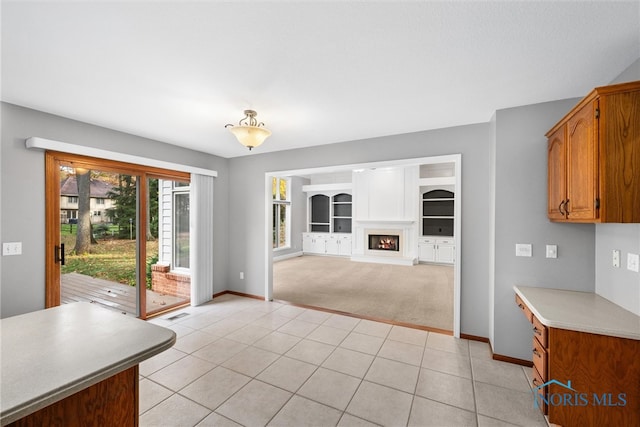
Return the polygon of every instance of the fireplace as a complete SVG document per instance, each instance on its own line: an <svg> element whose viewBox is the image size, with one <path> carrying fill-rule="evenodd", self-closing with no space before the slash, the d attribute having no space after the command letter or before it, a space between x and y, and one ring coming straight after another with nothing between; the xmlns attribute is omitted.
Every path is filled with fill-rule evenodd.
<svg viewBox="0 0 640 427"><path fill-rule="evenodd" d="M417 223L413 221L360 221L355 222L354 232L354 246L351 259L355 261L391 264L402 265L413 265L417 263L416 248L417 250Z"/></svg>
<svg viewBox="0 0 640 427"><path fill-rule="evenodd" d="M400 252L400 235L378 234L368 234L368 249L370 250Z"/></svg>

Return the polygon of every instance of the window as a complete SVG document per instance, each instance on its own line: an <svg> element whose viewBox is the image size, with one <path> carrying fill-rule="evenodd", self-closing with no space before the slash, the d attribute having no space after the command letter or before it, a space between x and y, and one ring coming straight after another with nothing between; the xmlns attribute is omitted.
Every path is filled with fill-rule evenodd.
<svg viewBox="0 0 640 427"><path fill-rule="evenodd" d="M94 211L94 216L101 216L101 211Z"/></svg>
<svg viewBox="0 0 640 427"><path fill-rule="evenodd" d="M189 250L190 246L189 237L189 229L190 225L189 218L189 192L181 191L175 191L173 195L174 202L173 205L173 257L173 264L174 268L187 269L190 267L189 258Z"/></svg>
<svg viewBox="0 0 640 427"><path fill-rule="evenodd" d="M76 196L68 196L68 203L73 204L77 204L78 202L78 197Z"/></svg>
<svg viewBox="0 0 640 427"><path fill-rule="evenodd" d="M272 226L273 234L273 249L290 248L290 222L291 212L290 178L286 178L272 177L272 184L273 212L273 222Z"/></svg>
<svg viewBox="0 0 640 427"><path fill-rule="evenodd" d="M97 198L96 200L95 198L95 203L98 205L103 205L105 204L105 200L101 198Z"/></svg>

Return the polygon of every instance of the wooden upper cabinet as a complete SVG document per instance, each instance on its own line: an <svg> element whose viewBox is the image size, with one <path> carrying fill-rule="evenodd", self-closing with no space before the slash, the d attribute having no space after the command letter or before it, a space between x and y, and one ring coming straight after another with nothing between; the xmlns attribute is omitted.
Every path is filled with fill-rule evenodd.
<svg viewBox="0 0 640 427"><path fill-rule="evenodd" d="M566 127L561 127L549 136L548 147L548 218L555 220L561 220L567 217L564 209L564 204L566 200L566 147L565 143L566 137L565 133Z"/></svg>
<svg viewBox="0 0 640 427"><path fill-rule="evenodd" d="M597 220L599 212L598 205L598 151L596 129L597 100L585 105L570 118L567 123L567 186L566 201L564 207L568 220Z"/></svg>
<svg viewBox="0 0 640 427"><path fill-rule="evenodd" d="M576 222L613 222L640 223L640 81L596 88L547 133L548 141L548 218L553 221Z"/></svg>

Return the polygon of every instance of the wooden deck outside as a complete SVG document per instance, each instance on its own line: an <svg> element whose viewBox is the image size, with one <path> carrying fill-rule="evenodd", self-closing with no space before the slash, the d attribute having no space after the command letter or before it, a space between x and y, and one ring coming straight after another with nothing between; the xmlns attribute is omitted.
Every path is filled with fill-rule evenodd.
<svg viewBox="0 0 640 427"><path fill-rule="evenodd" d="M76 273L61 274L61 303L65 304L79 301L96 303L108 308L131 315L136 316L136 288L123 284ZM174 304L182 302L184 299L168 295L162 295L156 292L150 290L146 290L147 312L148 313L166 308Z"/></svg>

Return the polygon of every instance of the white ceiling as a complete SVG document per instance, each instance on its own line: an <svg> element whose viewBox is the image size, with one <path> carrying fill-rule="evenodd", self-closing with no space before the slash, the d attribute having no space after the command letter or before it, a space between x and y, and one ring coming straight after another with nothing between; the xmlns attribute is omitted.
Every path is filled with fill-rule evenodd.
<svg viewBox="0 0 640 427"><path fill-rule="evenodd" d="M497 109L585 95L592 87L608 83L640 56L640 2L578 1L487 2L433 1L338 2L114 1L59 1L47 2L2 0L2 100L15 104L226 157L231 157L488 121ZM223 125L237 122L246 108L254 108L273 134L263 145L251 152L239 145Z"/></svg>

